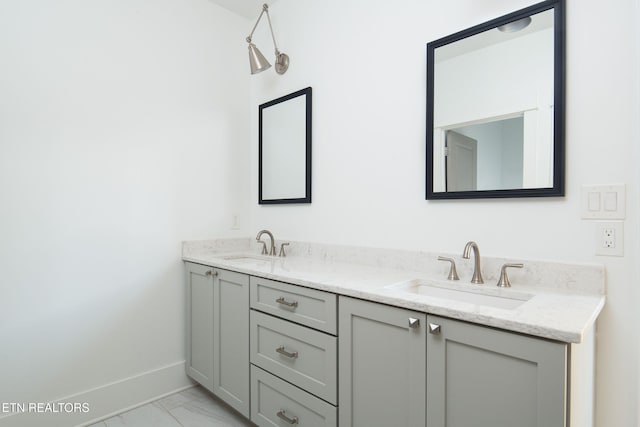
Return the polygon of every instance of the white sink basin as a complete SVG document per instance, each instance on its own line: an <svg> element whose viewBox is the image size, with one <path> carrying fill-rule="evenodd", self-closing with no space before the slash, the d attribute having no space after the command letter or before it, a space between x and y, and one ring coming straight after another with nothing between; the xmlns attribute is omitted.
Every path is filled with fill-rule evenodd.
<svg viewBox="0 0 640 427"><path fill-rule="evenodd" d="M515 309L533 297L533 295L525 293L509 290L498 289L494 287L494 290L488 287L492 285L444 284L431 281L419 279L414 279L408 281L387 286L386 289L396 290L400 292L421 295L450 300L503 309Z"/></svg>
<svg viewBox="0 0 640 427"><path fill-rule="evenodd" d="M248 262L263 261L269 261L272 259L265 257L267 256L249 255L245 255L239 254L241 255L232 255L220 257L222 259L230 261Z"/></svg>
<svg viewBox="0 0 640 427"><path fill-rule="evenodd" d="M270 265L274 262L275 258L273 257L245 254L247 255L240 254L235 255L229 255L220 257L220 259L233 262L242 264L248 267L251 266L266 266Z"/></svg>

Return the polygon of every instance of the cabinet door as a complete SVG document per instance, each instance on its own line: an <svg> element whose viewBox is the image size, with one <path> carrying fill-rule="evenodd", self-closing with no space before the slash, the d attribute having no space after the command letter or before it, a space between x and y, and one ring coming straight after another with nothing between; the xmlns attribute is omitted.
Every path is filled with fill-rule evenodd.
<svg viewBox="0 0 640 427"><path fill-rule="evenodd" d="M213 378L213 360L214 354L213 331L214 288L213 283L213 268L198 264L186 263L187 312L186 327L186 371L189 376L212 392L214 385Z"/></svg>
<svg viewBox="0 0 640 427"><path fill-rule="evenodd" d="M340 426L363 427L425 427L426 376L426 314L345 297L339 297L339 422Z"/></svg>
<svg viewBox="0 0 640 427"><path fill-rule="evenodd" d="M429 330L427 348L427 421L429 427L457 427L480 426L503 427L564 427L565 421L567 348L564 344L429 315ZM431 329L437 325L441 328L431 333Z"/></svg>
<svg viewBox="0 0 640 427"><path fill-rule="evenodd" d="M216 269L216 278L214 288L214 304L213 335L214 343L213 372L214 376L213 391L216 395L246 417L250 416L249 398L250 394L249 368L249 276L229 271Z"/></svg>

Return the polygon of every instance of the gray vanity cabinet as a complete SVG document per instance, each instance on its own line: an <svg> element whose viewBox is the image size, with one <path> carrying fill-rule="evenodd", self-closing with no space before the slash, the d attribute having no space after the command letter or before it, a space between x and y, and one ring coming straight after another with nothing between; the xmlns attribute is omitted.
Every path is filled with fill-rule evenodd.
<svg viewBox="0 0 640 427"><path fill-rule="evenodd" d="M427 426L432 427L457 427L480 426L505 427L564 427L566 423L565 407L567 388L567 344L560 343L429 315L427 341Z"/></svg>
<svg viewBox="0 0 640 427"><path fill-rule="evenodd" d="M214 352L213 333L212 329L214 316L213 312L214 304L213 293L214 295L212 268L198 264L186 263L186 300L187 304L186 335L186 372L193 379L212 392L214 386L213 373L213 362Z"/></svg>
<svg viewBox="0 0 640 427"><path fill-rule="evenodd" d="M572 345L392 306L187 262L187 374L259 426L378 427L467 427L471 426L514 427L579 427L593 425L593 372L594 328L586 332L581 345Z"/></svg>
<svg viewBox="0 0 640 427"><path fill-rule="evenodd" d="M223 270L216 269L217 275L214 282L214 319L213 326L214 348L214 363L213 367L214 379L214 394L245 416L250 417L249 344L249 275Z"/></svg>
<svg viewBox="0 0 640 427"><path fill-rule="evenodd" d="M340 296L339 301L339 312L338 327L339 345L338 356L340 373L339 390L339 425L355 427L425 427L426 377L426 314L389 306Z"/></svg>
<svg viewBox="0 0 640 427"><path fill-rule="evenodd" d="M249 398L250 394L249 365L249 276L234 272L186 262L187 278L187 374L243 415L249 417L250 413Z"/></svg>

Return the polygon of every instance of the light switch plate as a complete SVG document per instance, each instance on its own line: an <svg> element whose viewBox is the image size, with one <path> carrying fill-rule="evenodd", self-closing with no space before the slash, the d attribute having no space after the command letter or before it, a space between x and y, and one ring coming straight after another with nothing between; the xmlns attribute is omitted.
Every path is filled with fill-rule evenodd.
<svg viewBox="0 0 640 427"><path fill-rule="evenodd" d="M581 201L582 205L582 219L625 219L626 211L626 190L624 184L614 184L610 185L583 185Z"/></svg>

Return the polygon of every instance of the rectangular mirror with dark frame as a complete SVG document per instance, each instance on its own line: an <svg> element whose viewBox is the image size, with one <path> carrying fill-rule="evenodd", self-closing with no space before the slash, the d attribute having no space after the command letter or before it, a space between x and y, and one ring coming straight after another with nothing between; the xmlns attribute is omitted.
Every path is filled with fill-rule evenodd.
<svg viewBox="0 0 640 427"><path fill-rule="evenodd" d="M564 196L564 103L565 49L564 0L553 0L540 3L456 33L427 44L427 140L426 199L453 199Z"/></svg>
<svg viewBox="0 0 640 427"><path fill-rule="evenodd" d="M304 89L259 105L259 204L311 203L311 163L312 107L312 87Z"/></svg>

